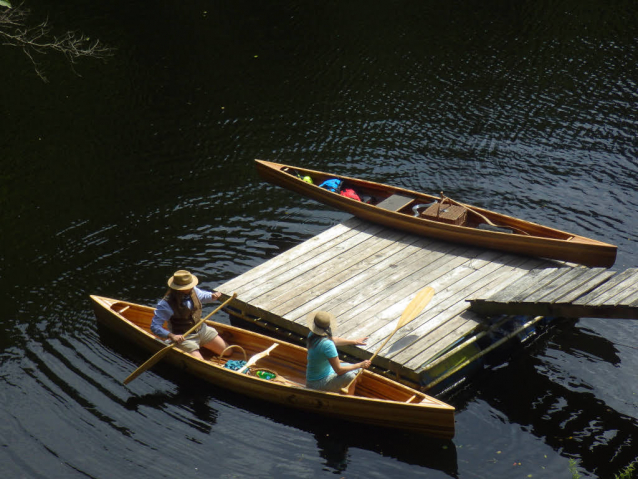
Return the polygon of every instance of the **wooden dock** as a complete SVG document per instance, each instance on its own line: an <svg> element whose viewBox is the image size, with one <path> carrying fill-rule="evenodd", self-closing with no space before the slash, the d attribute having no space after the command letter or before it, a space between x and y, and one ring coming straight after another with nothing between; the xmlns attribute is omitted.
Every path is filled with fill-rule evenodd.
<svg viewBox="0 0 638 479"><path fill-rule="evenodd" d="M535 269L487 299L477 298L470 301L472 310L480 314L526 314L559 317L570 317L575 318L588 317L624 319L638 319L638 269L631 269L621 272L612 272L603 268L569 267Z"/></svg>
<svg viewBox="0 0 638 479"><path fill-rule="evenodd" d="M352 338L370 336L366 347L344 347L341 351L356 358L369 358L394 329L402 312L418 291L427 286L432 286L436 293L427 308L415 319L398 331L375 359L374 364L378 371L426 389L442 379L441 371L434 373L443 363L461 352L457 362L459 368L481 353L473 349L471 354L463 351L466 346L476 346L476 339L502 326L502 322L489 321L470 309L470 300L490 297L529 272L562 265L553 261L520 256L444 242L407 234L354 218L339 224L216 288L226 296L238 292L236 307L230 313L240 318L303 337L307 335L306 317L309 313L319 310L328 310L338 317L337 336ZM445 365L446 376L450 373L449 361Z"/></svg>

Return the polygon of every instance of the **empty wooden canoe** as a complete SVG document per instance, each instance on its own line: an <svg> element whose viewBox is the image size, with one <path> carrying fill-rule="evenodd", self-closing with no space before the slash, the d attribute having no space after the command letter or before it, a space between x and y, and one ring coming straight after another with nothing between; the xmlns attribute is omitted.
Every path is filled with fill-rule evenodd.
<svg viewBox="0 0 638 479"><path fill-rule="evenodd" d="M469 205L447 198L443 198L355 178L255 159L258 172L263 179L349 213L366 220L411 233L433 238L513 253L565 261L596 267L609 267L614 264L617 251L616 246ZM360 199L354 199L318 186L328 179L341 179L341 187L353 190Z"/></svg>
<svg viewBox="0 0 638 479"><path fill-rule="evenodd" d="M173 347L162 359L218 386L258 399L305 411L378 426L416 432L435 437L452 438L454 434L454 408L444 402L380 375L365 370L356 388L355 395L351 396L308 389L305 384L306 349L302 347L253 332L221 323L208 321L231 346L230 350L233 354L222 359L204 350L205 360L200 360ZM149 330L155 308L93 295L91 299L98 321L138 344L151 355L168 345L155 336ZM228 360L250 361L252 357L271 348L276 343L276 347L250 367L246 374L225 367Z"/></svg>

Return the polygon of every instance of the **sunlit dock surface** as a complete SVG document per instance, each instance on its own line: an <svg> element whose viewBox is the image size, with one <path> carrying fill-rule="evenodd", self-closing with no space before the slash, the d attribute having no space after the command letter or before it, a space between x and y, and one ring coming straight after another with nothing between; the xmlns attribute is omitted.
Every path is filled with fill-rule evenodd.
<svg viewBox="0 0 638 479"><path fill-rule="evenodd" d="M374 366L403 380L426 388L442 379L443 370L449 374L450 361L471 363L472 357L480 355L476 340L503 328L503 320L488 320L472 311L468 300L489 297L532 270L560 265L556 262L443 242L391 230L355 218L351 218L302 243L220 286L217 290L228 296L235 292L239 293L232 315L303 338L307 333L306 318L309 313L320 309L332 312L338 319L338 336L351 338L369 336L366 348L352 346L341 348L346 354L359 358L369 358L395 328L402 312L418 291L427 286L433 287L436 292L431 302L416 318L397 331L375 359Z"/></svg>

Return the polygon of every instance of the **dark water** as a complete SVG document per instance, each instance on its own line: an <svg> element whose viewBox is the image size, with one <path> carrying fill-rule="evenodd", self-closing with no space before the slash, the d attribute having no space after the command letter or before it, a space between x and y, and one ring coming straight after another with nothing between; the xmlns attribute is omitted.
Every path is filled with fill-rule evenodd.
<svg viewBox="0 0 638 479"><path fill-rule="evenodd" d="M638 266L638 198L635 189L638 178L638 7L631 1L485 2L336 2L248 1L218 2L62 1L55 5L30 0L34 21L48 18L58 31L79 30L117 49L108 63L83 59L75 65L78 77L59 55L37 56L50 82L42 83L21 51L0 45L0 218L0 305L0 462L6 477L443 477L570 477L569 460L574 459L582 477L611 477L638 457L638 322L589 319L559 324L554 331L444 399L458 407L456 438L447 443L328 421L244 399L160 365L125 387L120 382L148 356L97 326L87 296L98 294L152 305L163 293L166 278L177 268L189 268L212 288L346 219L343 214L259 181L252 165L254 157L292 163L436 193L619 245L616 271Z"/></svg>

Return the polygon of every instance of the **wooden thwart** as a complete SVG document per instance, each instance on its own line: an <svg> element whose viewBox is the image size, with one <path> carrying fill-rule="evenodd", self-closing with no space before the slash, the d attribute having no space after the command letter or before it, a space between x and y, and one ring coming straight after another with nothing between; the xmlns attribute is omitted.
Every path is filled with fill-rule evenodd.
<svg viewBox="0 0 638 479"><path fill-rule="evenodd" d="M414 197L398 194L393 194L378 204L377 203L377 207L391 211L398 211L407 206L414 200Z"/></svg>

